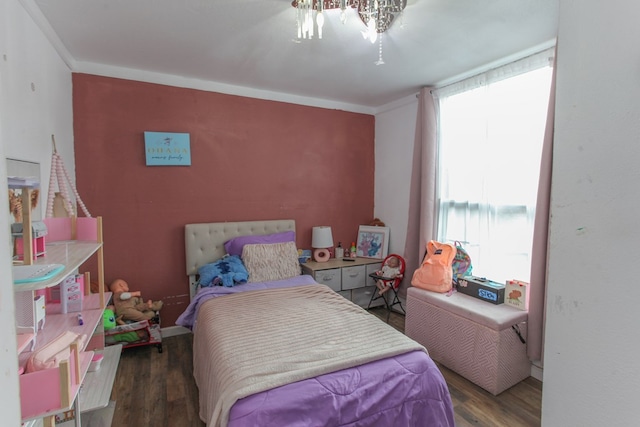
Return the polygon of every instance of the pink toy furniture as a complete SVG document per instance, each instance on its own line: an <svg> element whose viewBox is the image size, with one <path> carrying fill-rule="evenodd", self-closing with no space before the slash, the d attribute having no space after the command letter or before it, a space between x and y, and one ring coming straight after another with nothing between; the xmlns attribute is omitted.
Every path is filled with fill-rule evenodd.
<svg viewBox="0 0 640 427"><path fill-rule="evenodd" d="M32 239L33 257L34 261L37 257L44 256L46 252L46 236L39 237L35 237ZM24 243L22 237L16 237L15 242L15 252L17 259L22 260L24 256Z"/></svg>
<svg viewBox="0 0 640 427"><path fill-rule="evenodd" d="M46 218L47 242L62 242L48 248L45 260L36 262L66 263L64 270L57 276L45 280L23 284L23 288L15 291L18 352L21 415L23 422L37 418L44 418L43 425L54 426L56 414L71 410L94 355L94 351L104 350L104 333L102 326L103 312L110 294L105 295L102 244L102 224L99 218ZM70 358L62 360L54 367L28 372L25 368L29 359L34 353L53 341L62 331L70 331L92 337L81 347L76 343L70 344ZM68 283L67 295L82 302L82 306L64 308L62 303L47 303L45 307L46 317L46 327L38 328L41 319L44 325L44 315L34 314L34 307L38 308L47 294L47 290L63 282L64 277L71 275L74 283ZM89 294L89 285L82 287L79 282L90 283L88 274L81 276L72 274L85 260L97 253L99 293ZM34 248L25 248L27 254ZM77 309L83 311L70 312Z"/></svg>
<svg viewBox="0 0 640 427"><path fill-rule="evenodd" d="M411 287L407 290L407 309L405 329L406 335L425 346L433 359L491 393L497 395L528 377L531 372L531 365L526 353L527 312L505 305L496 305L456 292L450 296Z"/></svg>

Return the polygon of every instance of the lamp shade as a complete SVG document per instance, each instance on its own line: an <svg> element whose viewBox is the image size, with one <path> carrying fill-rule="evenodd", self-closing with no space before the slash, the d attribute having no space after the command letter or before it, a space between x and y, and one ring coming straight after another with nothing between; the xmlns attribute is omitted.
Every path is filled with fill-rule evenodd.
<svg viewBox="0 0 640 427"><path fill-rule="evenodd" d="M316 262L324 262L328 261L330 257L330 253L327 249L333 247L333 239L332 234L331 227L327 226L317 226L312 228L312 246L314 249L314 258Z"/></svg>
<svg viewBox="0 0 640 427"><path fill-rule="evenodd" d="M333 240L331 227L327 226L317 226L312 228L312 248L329 248L333 247Z"/></svg>

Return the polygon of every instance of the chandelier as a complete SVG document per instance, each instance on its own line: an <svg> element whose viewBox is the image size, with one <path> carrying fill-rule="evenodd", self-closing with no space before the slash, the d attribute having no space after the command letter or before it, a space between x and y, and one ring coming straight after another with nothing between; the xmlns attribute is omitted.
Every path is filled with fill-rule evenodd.
<svg viewBox="0 0 640 427"><path fill-rule="evenodd" d="M325 20L324 11L332 9L340 9L340 21L344 24L347 19L347 8L352 8L357 10L360 20L366 25L366 30L361 31L363 37L373 43L379 40L379 57L376 65L384 64L382 57L382 37L377 36L389 28L396 17L405 9L407 0L293 0L292 5L296 10L297 39L312 39L317 32L317 38L322 39L322 32Z"/></svg>

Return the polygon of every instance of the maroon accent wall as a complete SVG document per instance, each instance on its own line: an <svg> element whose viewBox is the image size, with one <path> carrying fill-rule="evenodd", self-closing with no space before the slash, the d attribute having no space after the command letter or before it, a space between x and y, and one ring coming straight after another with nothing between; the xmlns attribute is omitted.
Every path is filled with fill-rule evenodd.
<svg viewBox="0 0 640 427"><path fill-rule="evenodd" d="M298 248L309 248L313 225L332 225L335 242L341 241L346 245L356 239L358 226L372 221L374 205L374 116L146 83L75 73L73 79L74 138L77 188L91 215L104 217L105 278L107 283L118 277L127 280L132 290L140 290L144 298L162 299L165 305L162 311L163 326L171 326L189 302L184 253L184 224L192 223L294 218L297 225ZM188 166L146 166L143 131L190 133L192 165ZM90 261L86 267L95 272L95 261Z"/></svg>

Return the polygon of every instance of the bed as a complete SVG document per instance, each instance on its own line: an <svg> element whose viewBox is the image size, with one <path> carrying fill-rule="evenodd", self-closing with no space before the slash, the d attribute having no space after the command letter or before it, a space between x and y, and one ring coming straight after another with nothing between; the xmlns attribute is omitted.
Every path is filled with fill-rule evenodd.
<svg viewBox="0 0 640 427"><path fill-rule="evenodd" d="M271 241L272 236L295 234L295 222L291 220L274 220L197 224L185 225L186 262L192 301L176 322L193 330L194 378L199 390L200 417L209 427L306 426L455 426L453 408L446 383L425 348L325 286L317 283L310 276L300 275L300 266L290 261L296 243ZM227 274L229 266L219 269L217 263L232 258L227 254L240 249L224 245L239 240L243 242L241 258L246 265L249 281L241 275L227 276L221 286L199 287L199 273L209 274L205 267L214 266ZM259 264L267 259L268 265Z"/></svg>

